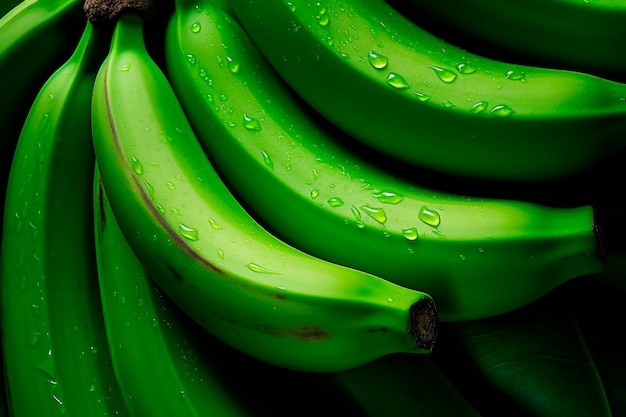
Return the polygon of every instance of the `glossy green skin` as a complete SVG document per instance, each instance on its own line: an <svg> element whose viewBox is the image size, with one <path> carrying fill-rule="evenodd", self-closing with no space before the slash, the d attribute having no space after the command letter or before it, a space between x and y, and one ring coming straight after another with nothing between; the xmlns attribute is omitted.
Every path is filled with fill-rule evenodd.
<svg viewBox="0 0 626 417"><path fill-rule="evenodd" d="M0 19L0 83L2 94L2 108L0 118L0 189L5 190L11 162L23 122L39 89L50 75L69 58L80 38L85 23L81 0L25 0ZM0 207L4 205L5 195L3 192L0 196Z"/></svg>
<svg viewBox="0 0 626 417"><path fill-rule="evenodd" d="M529 0L521 2L505 2L486 0L456 0L441 2L422 0L391 0L390 3L419 24L423 24L450 42L458 44L471 51L496 56L500 59L515 60L520 63L532 63L533 65L581 71L626 82L626 58L623 53L623 46L626 42L623 26L626 16L626 3L620 0L581 1L577 0Z"/></svg>
<svg viewBox="0 0 626 417"><path fill-rule="evenodd" d="M262 404L255 404L252 398L247 397L245 403L238 394L245 394L241 389L235 393L228 388L230 381L224 381L221 365L233 367L238 365L219 355L220 350L213 347L217 340L203 337L201 333L208 334L200 328L165 296L147 275L143 266L132 251L117 224L97 174L94 186L94 214L100 290L107 333L114 369L131 414L137 416L163 417L180 416L196 417L213 416L236 417L251 416L250 407L255 410L254 416L269 415L262 412ZM241 380L240 387L245 385Z"/></svg>
<svg viewBox="0 0 626 417"><path fill-rule="evenodd" d="M484 58L464 51L422 30L381 0L339 0L319 5L315 2L289 2L285 0L233 0L232 5L241 23L267 58L288 83L314 108L330 121L367 146L399 160L445 173L505 181L541 181L561 178L583 171L623 145L626 131L626 85L578 73L509 64ZM372 65L370 54L379 57Z"/></svg>
<svg viewBox="0 0 626 417"><path fill-rule="evenodd" d="M148 55L144 47L140 20L130 13L119 20L109 56L97 77L92 106L93 140L102 180L114 213L129 243L148 272L165 292L193 318L217 337L239 350L264 361L295 369L325 371L351 368L392 352L429 352L432 347L432 333L419 344L408 329L436 329L436 316L429 322L413 322L410 313L423 308L432 313L432 300L427 294L407 289L368 274L322 261L287 245L259 226L230 193L205 155L164 75Z"/></svg>
<svg viewBox="0 0 626 417"><path fill-rule="evenodd" d="M177 9L170 22L166 37L166 62L171 81L207 153L229 186L262 223L294 246L321 258L369 272L404 286L427 292L435 298L441 320L465 320L500 314L532 302L558 285L575 277L603 270L603 260L597 249L593 209L589 206L558 209L517 201L486 199L456 195L422 187L417 180L411 182L391 175L341 144L342 136L317 122L276 75L238 24L207 1L177 0ZM420 213L432 215L420 219Z"/></svg>
<svg viewBox="0 0 626 417"><path fill-rule="evenodd" d="M10 415L16 417L101 416L127 416L111 366L99 297L93 237L93 225L91 196L94 156L90 140L90 102L94 79L100 64L106 55L108 38L97 36L88 24L84 36L72 57L45 84L33 104L18 143L7 189L0 271L3 316L2 323L2 346Z"/></svg>

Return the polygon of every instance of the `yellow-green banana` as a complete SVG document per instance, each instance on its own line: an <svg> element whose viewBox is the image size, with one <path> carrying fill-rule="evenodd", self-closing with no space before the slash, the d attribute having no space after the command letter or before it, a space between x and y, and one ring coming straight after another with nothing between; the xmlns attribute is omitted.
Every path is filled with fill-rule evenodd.
<svg viewBox="0 0 626 417"><path fill-rule="evenodd" d="M10 416L14 417L81 416L127 416L110 361L99 297L93 233L92 201L91 197L94 157L90 135L90 100L96 73L107 52L109 37L87 25L83 36L70 59L53 74L41 89L32 106L21 133L10 173L4 216L3 242L0 260L0 278L2 302L2 346Z"/></svg>
<svg viewBox="0 0 626 417"><path fill-rule="evenodd" d="M92 105L93 140L103 185L121 230L147 271L165 292L193 318L214 335L237 349L261 360L289 368L324 371L351 368L396 351L425 353L431 350L436 337L437 317L433 300L427 294L405 288L366 273L336 265L305 254L279 240L258 224L232 196L205 155L167 79L147 53L142 35L142 19L129 12L118 19L109 56L97 76Z"/></svg>
<svg viewBox="0 0 626 417"><path fill-rule="evenodd" d="M487 0L455 0L444 2L421 0L388 0L390 4L425 29L464 49L500 60L556 68L580 71L626 82L626 59L622 52L626 37L623 31L623 23L626 19L626 2L615 0L529 0L522 2L503 2Z"/></svg>
<svg viewBox="0 0 626 417"><path fill-rule="evenodd" d="M429 293L435 299L441 320L464 320L500 314L531 302L567 280L603 269L603 242L591 207L555 208L518 201L463 196L421 186L418 179L411 181L390 174L343 144L339 132L319 122L278 77L237 23L206 0L178 0L166 34L166 63L171 82L201 142L213 163L230 188L260 222L289 243L320 258L366 271L404 286Z"/></svg>
<svg viewBox="0 0 626 417"><path fill-rule="evenodd" d="M38 92L39 88L53 72L69 58L82 33L85 20L82 16L81 0L25 0L13 8L6 14L0 18L0 73L2 77L0 81L2 109L0 113L0 178L0 190L5 188L11 161L22 125L32 103ZM0 206L3 204L5 196L3 192L0 198Z"/></svg>
<svg viewBox="0 0 626 417"><path fill-rule="evenodd" d="M514 181L543 181L561 178L584 171L624 145L626 126L626 85L580 73L505 63L469 53L446 42L417 26L382 0L346 0L311 2L283 0L232 0L231 4L239 20L263 53L285 80L317 111L363 144L395 159L429 169L461 176Z"/></svg>

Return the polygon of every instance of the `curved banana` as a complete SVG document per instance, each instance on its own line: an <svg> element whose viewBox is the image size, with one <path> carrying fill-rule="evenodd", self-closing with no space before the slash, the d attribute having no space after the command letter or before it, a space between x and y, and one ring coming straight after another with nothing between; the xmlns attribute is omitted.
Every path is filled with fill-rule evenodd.
<svg viewBox="0 0 626 417"><path fill-rule="evenodd" d="M103 184L117 220L129 243L148 272L165 292L193 318L217 337L237 349L261 360L288 368L323 371L338 370L357 366L389 353L399 351L422 353L431 351L436 335L437 316L431 297L362 272L329 263L305 254L279 240L256 223L226 188L202 150L166 78L146 51L142 35L142 20L135 14L126 14L118 20L110 53L96 80L92 106L92 124L94 145Z"/></svg>
<svg viewBox="0 0 626 417"><path fill-rule="evenodd" d="M0 84L2 91L1 99L3 104L0 113L0 130L3 134L0 138L0 189L5 189L11 161L24 120L39 89L50 75L62 65L70 56L79 40L84 27L85 20L82 11L82 0L24 0L0 19L0 73L2 77ZM0 196L0 207L4 205L5 196L3 192Z"/></svg>
<svg viewBox="0 0 626 417"><path fill-rule="evenodd" d="M473 198L430 189L390 174L341 145L343 136L317 121L276 75L238 24L206 0L178 0L166 36L166 62L170 80L202 144L229 187L261 222L289 243L316 256L374 274L406 287L428 292L436 301L441 320L464 320L500 314L531 302L567 280L604 269L603 243L591 206L558 209L519 201Z"/></svg>
<svg viewBox="0 0 626 417"><path fill-rule="evenodd" d="M566 177L583 171L618 149L624 147L626 134L626 85L579 73L510 64L484 58L457 48L418 27L382 0L341 0L330 2L295 2L284 0L232 0L232 5L241 23L267 58L288 83L314 108L326 118L367 146L396 159L421 167L452 174L501 181L543 181Z"/></svg>
<svg viewBox="0 0 626 417"><path fill-rule="evenodd" d="M99 66L106 55L109 38L87 24L82 38L73 55L42 87L26 119L15 154L7 190L0 269L0 279L3 314L2 321L2 346L10 415L16 417L100 416L127 415L110 362L99 296L93 234L93 222L91 197L94 157L90 136L90 103L93 84Z"/></svg>
<svg viewBox="0 0 626 417"><path fill-rule="evenodd" d="M133 253L116 222L96 171L94 186L94 215L100 289L108 342L110 347L113 366L122 392L132 415L153 417L178 415L192 417L217 415L226 417L251 416L250 409L254 410L254 416L271 415L263 411L264 404L257 404L244 378L235 371L242 358L226 351L227 347L198 326L177 307L171 301L146 274L144 267ZM231 378L238 378L236 392L229 388L232 382Z"/></svg>
<svg viewBox="0 0 626 417"><path fill-rule="evenodd" d="M546 67L559 68L589 73L623 82L626 81L626 59L623 55L622 46L626 41L622 28L626 17L626 4L620 1L608 0L581 1L575 0L533 0L521 2L502 2L487 0L453 0L446 3L421 0L389 0L390 4L425 29L467 50L497 59Z"/></svg>

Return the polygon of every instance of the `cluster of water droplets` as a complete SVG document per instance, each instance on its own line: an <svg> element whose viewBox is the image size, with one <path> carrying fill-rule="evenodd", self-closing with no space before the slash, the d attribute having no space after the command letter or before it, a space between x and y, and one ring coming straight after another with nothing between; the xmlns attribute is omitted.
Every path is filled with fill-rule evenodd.
<svg viewBox="0 0 626 417"><path fill-rule="evenodd" d="M446 84L451 84L455 82L459 75L468 75L477 72L478 68L468 63L457 63L455 69L445 68L440 66L430 65L428 66L437 76L440 81ZM389 64L389 58L372 48L367 55L367 60L372 68L379 71L385 70ZM396 89L410 89L411 85L406 80L404 76L396 72L390 71L387 75L386 80L387 84ZM503 104L499 104L492 107L490 112L497 116L508 116L514 113L514 110L508 106ZM489 106L488 101L479 101L472 105L470 111L475 114L488 110ZM513 71L509 71L505 76L506 79L516 81L525 79L525 74ZM430 101L432 97L423 92L414 91L415 98L419 101L423 102ZM452 102L445 100L441 104L446 107L456 107Z"/></svg>

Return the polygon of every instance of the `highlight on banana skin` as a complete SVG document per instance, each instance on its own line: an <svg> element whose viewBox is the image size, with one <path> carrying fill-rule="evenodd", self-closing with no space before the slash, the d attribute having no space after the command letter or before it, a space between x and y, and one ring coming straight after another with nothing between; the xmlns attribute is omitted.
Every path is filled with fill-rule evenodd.
<svg viewBox="0 0 626 417"><path fill-rule="evenodd" d="M534 306L574 282L620 286L624 223L618 203L600 182L607 170L619 171L626 129L626 84L614 76L616 62L586 66L564 54L557 67L541 52L519 61L464 47L419 24L420 0L401 5L381 0L338 0L323 2L275 0L174 0L159 3L146 0L14 0L0 11L0 75L12 108L0 117L4 147L2 241L0 248L0 287L3 365L8 413L13 416L183 415L250 415L223 379L220 363L246 362L256 372L294 373L339 387L356 370L378 369L391 358L429 364L452 327L504 319ZM431 17L440 11L430 4Z"/></svg>

